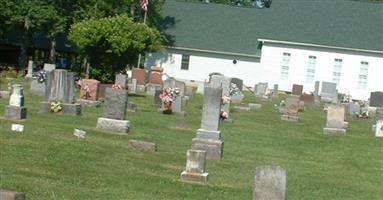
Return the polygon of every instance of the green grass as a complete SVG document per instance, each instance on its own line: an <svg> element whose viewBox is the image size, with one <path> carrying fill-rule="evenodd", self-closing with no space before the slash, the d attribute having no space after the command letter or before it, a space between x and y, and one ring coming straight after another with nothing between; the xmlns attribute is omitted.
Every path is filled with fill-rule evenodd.
<svg viewBox="0 0 383 200"><path fill-rule="evenodd" d="M129 99L139 105L139 112L127 114L131 124L131 132L126 136L108 134L95 130L97 118L102 115L102 108L84 108L82 117L68 116L57 114L43 114L37 113L39 103L43 98L30 95L26 85L25 95L28 111L27 120L19 122L26 126L23 134L10 132L10 127L13 122L3 118L4 109L9 100L0 99L0 189L26 192L28 199L156 199L194 199L241 200L252 199L253 180L256 166L263 165L279 165L287 170L287 199L315 199L332 200L336 199L375 200L383 198L383 139L375 138L371 130L372 122L368 120L348 119L350 124L346 136L330 136L322 134L322 129L325 124L326 114L319 108L309 108L300 115L301 122L296 123L280 121L280 114L273 106L274 102L263 103L261 112L231 112L234 123L222 123L220 129L224 138L224 158L220 160L208 160L209 181L207 185L192 184L180 182L180 173L184 170L186 162L186 152L191 146L191 141L200 125L202 102L202 96L193 96L186 109L189 116L161 115L152 104L153 97L133 96ZM128 139L137 139L158 143L158 152L143 152L128 148ZM86 140L78 140L73 134L74 127L87 130ZM177 124L187 125L189 129L183 130L177 129ZM247 94L245 102L257 102Z"/></svg>

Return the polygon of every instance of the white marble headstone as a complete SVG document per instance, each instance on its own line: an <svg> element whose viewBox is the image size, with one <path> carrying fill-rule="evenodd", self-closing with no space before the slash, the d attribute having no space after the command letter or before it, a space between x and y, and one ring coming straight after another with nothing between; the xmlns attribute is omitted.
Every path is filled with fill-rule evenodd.
<svg viewBox="0 0 383 200"><path fill-rule="evenodd" d="M377 121L377 123L375 129L375 136L378 137L383 137L383 120L381 120Z"/></svg>

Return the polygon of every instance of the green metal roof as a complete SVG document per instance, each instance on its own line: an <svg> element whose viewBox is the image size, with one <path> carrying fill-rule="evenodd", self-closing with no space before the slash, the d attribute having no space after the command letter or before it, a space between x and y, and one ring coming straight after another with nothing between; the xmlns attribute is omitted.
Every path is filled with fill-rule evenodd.
<svg viewBox="0 0 383 200"><path fill-rule="evenodd" d="M379 51L383 51L383 3L372 3L356 1L342 0L331 1L327 0L273 0L270 8L261 9L246 7L239 7L226 5L184 2L184 1L167 0L164 5L163 14L165 19L164 26L168 27L162 31L173 38L173 42L170 46L202 50L257 55L258 39L265 39L313 44L338 47ZM169 22L174 22L173 26L168 26Z"/></svg>

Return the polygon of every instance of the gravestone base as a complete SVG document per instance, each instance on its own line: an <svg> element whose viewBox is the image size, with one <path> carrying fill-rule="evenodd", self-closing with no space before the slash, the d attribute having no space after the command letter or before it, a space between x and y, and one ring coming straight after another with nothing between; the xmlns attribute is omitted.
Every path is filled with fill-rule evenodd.
<svg viewBox="0 0 383 200"><path fill-rule="evenodd" d="M8 91L0 91L0 98L9 99L10 97L10 92Z"/></svg>
<svg viewBox="0 0 383 200"><path fill-rule="evenodd" d="M202 129L198 129L197 132L197 138L206 139L220 140L221 138L221 132L219 131L213 131Z"/></svg>
<svg viewBox="0 0 383 200"><path fill-rule="evenodd" d="M125 134L129 132L130 126L130 122L127 120L119 120L115 119L105 118L100 117L97 121L97 125L96 127L97 129L106 131L111 132L117 134Z"/></svg>
<svg viewBox="0 0 383 200"><path fill-rule="evenodd" d="M325 127L327 128L323 128L323 132L324 134L337 135L345 135L346 133L346 129L342 128L329 128Z"/></svg>
<svg viewBox="0 0 383 200"><path fill-rule="evenodd" d="M21 119L25 119L27 114L27 109L26 107L10 106L6 106L5 111L5 118L9 119L13 119L17 120Z"/></svg>
<svg viewBox="0 0 383 200"><path fill-rule="evenodd" d="M205 150L207 154L207 158L210 159L221 159L223 155L223 148L224 142L221 140L208 139L200 138L193 138L192 141L192 149L195 150Z"/></svg>
<svg viewBox="0 0 383 200"><path fill-rule="evenodd" d="M155 143L143 141L135 140L129 140L128 142L128 146L131 148L133 148L138 150L153 151L157 151L157 145Z"/></svg>
<svg viewBox="0 0 383 200"><path fill-rule="evenodd" d="M81 115L81 105L79 104L75 104L61 103L62 110L61 111L63 114L68 115L72 115L74 116ZM51 109L51 102L40 102L39 113L48 113L52 112Z"/></svg>
<svg viewBox="0 0 383 200"><path fill-rule="evenodd" d="M183 171L181 174L181 180L182 182L199 183L206 184L208 180L208 173L196 173Z"/></svg>
<svg viewBox="0 0 383 200"><path fill-rule="evenodd" d="M257 111L261 110L262 104L249 103L248 106L249 107L251 111Z"/></svg>
<svg viewBox="0 0 383 200"><path fill-rule="evenodd" d="M18 192L4 191L0 191L0 200L25 200L26 198L26 194L24 193Z"/></svg>
<svg viewBox="0 0 383 200"><path fill-rule="evenodd" d="M281 118L281 120L286 121L294 122L298 122L299 121L299 117L298 116L288 115L282 115Z"/></svg>
<svg viewBox="0 0 383 200"><path fill-rule="evenodd" d="M249 111L252 109L250 107L240 106L234 106L234 108L236 111L243 112Z"/></svg>
<svg viewBox="0 0 383 200"><path fill-rule="evenodd" d="M78 99L75 101L83 107L99 107L101 102L99 101L90 100L82 99Z"/></svg>

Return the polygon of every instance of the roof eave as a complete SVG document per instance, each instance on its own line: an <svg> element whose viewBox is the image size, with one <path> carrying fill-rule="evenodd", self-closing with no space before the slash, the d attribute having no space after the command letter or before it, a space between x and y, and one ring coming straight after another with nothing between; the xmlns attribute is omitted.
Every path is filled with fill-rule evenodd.
<svg viewBox="0 0 383 200"><path fill-rule="evenodd" d="M306 43L295 42L287 41L275 40L269 39L265 39L259 38L258 41L264 43L264 42L273 43L286 44L291 45L304 46L313 47L324 48L341 50L356 51L362 52L373 53L383 54L383 51L372 50L364 49L351 48L343 47L332 46L316 44Z"/></svg>
<svg viewBox="0 0 383 200"><path fill-rule="evenodd" d="M261 58L260 56L256 55L249 54L235 53L231 52L217 51L212 50L198 49L184 47L180 47L168 46L166 48L178 50L191 51L201 52L205 53L209 53L225 55L234 56L240 56L252 58Z"/></svg>

